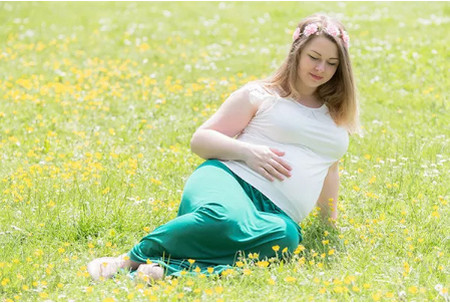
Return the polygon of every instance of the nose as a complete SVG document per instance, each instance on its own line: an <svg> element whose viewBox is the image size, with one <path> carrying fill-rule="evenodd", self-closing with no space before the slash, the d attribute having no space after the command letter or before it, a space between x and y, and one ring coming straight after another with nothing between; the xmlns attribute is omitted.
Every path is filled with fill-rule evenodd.
<svg viewBox="0 0 450 303"><path fill-rule="evenodd" d="M318 72L324 72L325 68L325 62L323 61L319 61L321 62L318 62L315 68Z"/></svg>

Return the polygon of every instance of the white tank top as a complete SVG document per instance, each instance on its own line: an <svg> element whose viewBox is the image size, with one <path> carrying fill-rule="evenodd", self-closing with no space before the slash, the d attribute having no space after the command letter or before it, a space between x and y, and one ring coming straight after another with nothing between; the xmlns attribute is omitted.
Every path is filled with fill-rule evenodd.
<svg viewBox="0 0 450 303"><path fill-rule="evenodd" d="M296 222L301 222L309 213L313 209L322 189L324 181L330 166L344 155L347 149L349 140L347 131L342 127L337 126L330 116L326 105L316 108L307 107L291 99L281 97L274 92L269 92L258 83L250 83L239 89L248 91L250 102L258 102L260 105L255 115L248 125L236 139L241 141L273 147L285 152L283 159L292 166L291 177L282 181L276 180L271 182L241 161L221 161L241 178L253 186L266 196Z"/></svg>

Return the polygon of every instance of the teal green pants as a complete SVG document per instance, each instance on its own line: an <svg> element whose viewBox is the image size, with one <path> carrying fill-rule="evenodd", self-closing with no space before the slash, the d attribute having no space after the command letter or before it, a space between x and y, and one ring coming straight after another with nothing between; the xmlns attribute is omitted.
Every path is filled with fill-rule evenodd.
<svg viewBox="0 0 450 303"><path fill-rule="evenodd" d="M186 182L177 217L156 229L142 239L128 254L131 260L144 263L148 260L165 267L167 275L179 275L182 270L193 270L198 266L202 273L207 273L207 268L212 267L217 274L234 265L240 254L246 256L250 253L258 253L260 258L277 256L272 247L278 245L280 249L279 254L285 247L291 252L296 249L302 239L300 227L281 210L257 190L241 179L231 171L221 162L216 160L207 160L195 170ZM192 265L187 259L196 260Z"/></svg>

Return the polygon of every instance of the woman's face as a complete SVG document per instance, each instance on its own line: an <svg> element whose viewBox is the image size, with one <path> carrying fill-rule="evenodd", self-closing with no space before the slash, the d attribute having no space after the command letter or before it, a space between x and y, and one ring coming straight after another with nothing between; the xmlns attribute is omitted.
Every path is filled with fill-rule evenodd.
<svg viewBox="0 0 450 303"><path fill-rule="evenodd" d="M338 49L334 42L322 36L317 36L308 42L301 54L298 69L300 92L306 94L310 94L314 93L317 87L325 83L331 79L336 71L339 63Z"/></svg>

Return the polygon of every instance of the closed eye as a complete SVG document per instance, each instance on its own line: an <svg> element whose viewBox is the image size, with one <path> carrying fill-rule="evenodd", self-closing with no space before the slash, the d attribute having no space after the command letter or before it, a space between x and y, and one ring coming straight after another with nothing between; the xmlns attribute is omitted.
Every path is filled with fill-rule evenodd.
<svg viewBox="0 0 450 303"><path fill-rule="evenodd" d="M313 60L317 60L319 59L310 55L307 55Z"/></svg>

